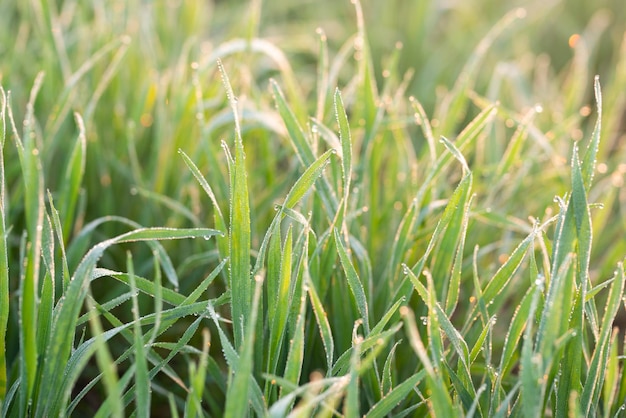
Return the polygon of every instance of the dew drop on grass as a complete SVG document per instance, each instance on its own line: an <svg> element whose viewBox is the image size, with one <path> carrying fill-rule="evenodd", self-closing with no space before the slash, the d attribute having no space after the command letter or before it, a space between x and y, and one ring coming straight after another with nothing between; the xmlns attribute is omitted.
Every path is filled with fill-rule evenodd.
<svg viewBox="0 0 626 418"><path fill-rule="evenodd" d="M536 279L535 281L535 285L543 289L543 288L545 281L545 276L544 278L543 274L539 274Z"/></svg>
<svg viewBox="0 0 626 418"><path fill-rule="evenodd" d="M403 263L402 266L402 270L405 275L409 274L410 270L407 265Z"/></svg>
<svg viewBox="0 0 626 418"><path fill-rule="evenodd" d="M130 190L130 194L133 195L137 195L138 193L138 191L136 187L132 187Z"/></svg>
<svg viewBox="0 0 626 418"><path fill-rule="evenodd" d="M318 129L317 125L312 125L311 130L312 133L318 133Z"/></svg>

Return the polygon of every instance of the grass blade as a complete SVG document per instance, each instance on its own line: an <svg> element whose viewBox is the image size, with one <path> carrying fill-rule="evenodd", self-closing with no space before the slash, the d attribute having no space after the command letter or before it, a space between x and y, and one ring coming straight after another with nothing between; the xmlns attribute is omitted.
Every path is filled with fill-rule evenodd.
<svg viewBox="0 0 626 418"><path fill-rule="evenodd" d="M218 65L234 117L235 127L235 160L233 169L231 173L230 208L230 245L229 252L230 264L229 286L231 290L232 300L231 304L234 333L235 347L240 349L243 337L243 331L249 319L252 299L252 282L250 274L250 211L247 178L247 172L245 166L245 157L239 122L237 103L229 81L222 64L218 60Z"/></svg>
<svg viewBox="0 0 626 418"><path fill-rule="evenodd" d="M63 371L68 361L72 347L74 333L80 309L85 298L90 279L93 274L96 264L106 249L113 245L118 243L205 237L209 237L221 234L221 232L210 229L143 228L126 233L100 243L92 248L83 259L77 268L63 297L55 308L50 336L43 362L40 393L38 397L37 408L34 416L39 417L57 415L62 411L65 403L70 394L71 387L65 387L62 383L64 379ZM73 303L61 303L70 299Z"/></svg>
<svg viewBox="0 0 626 418"><path fill-rule="evenodd" d="M335 106L335 113L339 129L342 153L343 194L343 218L345 219L346 213L348 210L350 186L352 173L352 142L348 120L339 88L335 92L334 100Z"/></svg>
<svg viewBox="0 0 626 418"><path fill-rule="evenodd" d="M0 190L0 403L4 403L7 392L7 373L6 350L6 334L9 315L9 267L8 263L6 222L7 216L7 203L5 193L5 179L4 148L6 136L6 114L7 98L4 90L0 85Z"/></svg>
<svg viewBox="0 0 626 418"><path fill-rule="evenodd" d="M242 345L242 349L236 366L234 370L234 376L228 390L226 403L225 416L230 417L243 417L247 415L250 399L249 390L250 382L253 377L253 355L256 324L259 308L262 286L262 277L257 275L255 278L256 282L255 290L252 303L250 320L246 324L245 344Z"/></svg>
<svg viewBox="0 0 626 418"><path fill-rule="evenodd" d="M134 323L133 330L134 341L133 345L134 349L135 379L135 393L134 391L136 410L136 415L140 418L146 418L150 416L151 393L146 357L143 340L143 335L139 320L140 316L139 306L137 298L137 288L135 284L134 268L131 254L127 253L127 267L129 274L130 286L132 297Z"/></svg>
<svg viewBox="0 0 626 418"><path fill-rule="evenodd" d="M600 339L597 341L581 397L581 404L583 408L582 413L590 415L592 405L597 405L600 394L604 385L605 373L610 347L610 338L613 327L613 322L618 311L623 294L625 277L623 264L620 263L615 274L615 280L611 286L604 313L600 335Z"/></svg>
<svg viewBox="0 0 626 418"><path fill-rule="evenodd" d="M74 114L79 133L73 149L70 155L57 205L60 213L64 215L63 229L64 239L64 243L67 243L72 230L80 188L85 173L86 155L87 142L84 123L79 113Z"/></svg>
<svg viewBox="0 0 626 418"><path fill-rule="evenodd" d="M347 251L340 237L337 229L334 229L334 236L335 242L340 258L342 267L344 271L352 294L362 319L366 334L370 333L369 324L369 310L363 285L351 261Z"/></svg>

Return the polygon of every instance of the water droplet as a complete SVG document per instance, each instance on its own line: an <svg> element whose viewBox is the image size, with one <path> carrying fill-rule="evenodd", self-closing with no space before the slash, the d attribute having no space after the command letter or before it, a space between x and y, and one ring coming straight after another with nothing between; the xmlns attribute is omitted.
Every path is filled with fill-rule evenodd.
<svg viewBox="0 0 626 418"><path fill-rule="evenodd" d="M138 191L136 187L132 187L130 190L130 194L133 195L137 195L138 193Z"/></svg>
<svg viewBox="0 0 626 418"><path fill-rule="evenodd" d="M318 129L317 125L312 125L311 130L312 133L318 133Z"/></svg>
<svg viewBox="0 0 626 418"><path fill-rule="evenodd" d="M534 284L542 289L545 283L545 276L544 278L543 274L539 274L536 279Z"/></svg>

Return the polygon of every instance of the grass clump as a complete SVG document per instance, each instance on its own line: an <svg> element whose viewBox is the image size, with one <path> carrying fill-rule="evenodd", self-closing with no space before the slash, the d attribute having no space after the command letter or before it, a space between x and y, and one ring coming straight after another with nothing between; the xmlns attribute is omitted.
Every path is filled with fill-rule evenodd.
<svg viewBox="0 0 626 418"><path fill-rule="evenodd" d="M626 87L624 29L617 6L607 1L583 29L575 24L587 16L568 11L564 51L536 50L546 20L564 11L559 6L539 5L505 12L491 1L475 2L501 19L476 22L463 8L415 7L409 15L421 22L418 42L408 30L405 45L383 50L392 17L373 2L333 5L334 14L305 33L289 24L297 18L304 28L321 19L309 9L252 2L244 6L191 2L33 3L0 4L0 40L18 34L1 48L14 59L0 63L0 408L3 416L425 416L620 416L626 403L622 342L625 232L623 92ZM464 54L450 54L435 42L444 31ZM476 28L483 38L472 39L466 28ZM347 34L344 15L356 23Z"/></svg>

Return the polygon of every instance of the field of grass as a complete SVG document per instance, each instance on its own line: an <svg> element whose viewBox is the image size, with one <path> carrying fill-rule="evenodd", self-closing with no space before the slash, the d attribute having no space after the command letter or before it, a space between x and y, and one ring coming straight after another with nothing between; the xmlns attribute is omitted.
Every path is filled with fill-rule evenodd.
<svg viewBox="0 0 626 418"><path fill-rule="evenodd" d="M110 416L436 417L626 416L626 313L624 309L626 232L626 9L619 0L467 1L282 1L3 0L0 9L0 417Z"/></svg>

